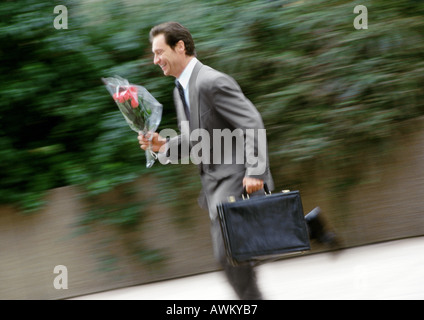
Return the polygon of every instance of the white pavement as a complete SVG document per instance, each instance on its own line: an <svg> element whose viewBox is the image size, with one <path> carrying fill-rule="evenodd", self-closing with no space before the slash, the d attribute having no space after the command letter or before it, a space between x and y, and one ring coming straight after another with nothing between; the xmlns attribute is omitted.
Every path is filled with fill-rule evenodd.
<svg viewBox="0 0 424 320"><path fill-rule="evenodd" d="M265 264L257 268L259 284L263 292L265 299L273 300L424 300L424 237L416 237L346 249L335 255L331 253L320 253L293 258ZM120 289L73 298L75 300L232 300L237 299L226 281L221 271Z"/></svg>

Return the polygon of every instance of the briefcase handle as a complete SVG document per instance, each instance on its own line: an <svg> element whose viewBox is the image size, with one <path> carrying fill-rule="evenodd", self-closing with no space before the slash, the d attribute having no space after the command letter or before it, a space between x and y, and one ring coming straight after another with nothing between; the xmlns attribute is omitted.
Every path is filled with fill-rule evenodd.
<svg viewBox="0 0 424 320"><path fill-rule="evenodd" d="M242 196L243 199L249 199L249 194L247 192L246 187L243 187L243 191ZM267 182L266 184L265 182L263 187L265 195L270 195L271 193L267 185Z"/></svg>

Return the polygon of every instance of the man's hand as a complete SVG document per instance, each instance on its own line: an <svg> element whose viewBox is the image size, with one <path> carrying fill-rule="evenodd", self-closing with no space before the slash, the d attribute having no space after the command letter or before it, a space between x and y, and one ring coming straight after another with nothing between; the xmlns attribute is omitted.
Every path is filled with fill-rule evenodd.
<svg viewBox="0 0 424 320"><path fill-rule="evenodd" d="M153 133L148 133L145 137L140 131L138 137L138 138L140 146L141 149L145 150L151 145L153 153L154 152L163 152L165 151L165 147L166 139L161 137L157 132ZM151 140L148 139L151 138ZM149 136L152 135L151 137Z"/></svg>
<svg viewBox="0 0 424 320"><path fill-rule="evenodd" d="M250 194L260 190L264 187L264 183L263 180L255 178L247 177L246 176L243 180L243 187L247 188L246 189L246 192Z"/></svg>

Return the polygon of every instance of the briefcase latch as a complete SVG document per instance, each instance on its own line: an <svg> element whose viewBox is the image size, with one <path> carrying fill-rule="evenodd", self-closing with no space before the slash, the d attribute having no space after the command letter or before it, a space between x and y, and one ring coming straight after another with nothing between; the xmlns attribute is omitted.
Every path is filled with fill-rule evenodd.
<svg viewBox="0 0 424 320"><path fill-rule="evenodd" d="M291 191L286 189L281 191L283 193L287 193Z"/></svg>
<svg viewBox="0 0 424 320"><path fill-rule="evenodd" d="M236 201L236 200L234 196L229 196L228 198L228 202L230 202L231 203Z"/></svg>

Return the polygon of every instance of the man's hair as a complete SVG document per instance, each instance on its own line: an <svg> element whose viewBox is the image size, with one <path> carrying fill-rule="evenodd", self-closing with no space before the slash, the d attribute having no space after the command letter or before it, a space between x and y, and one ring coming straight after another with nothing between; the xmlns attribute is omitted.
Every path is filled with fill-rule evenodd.
<svg viewBox="0 0 424 320"><path fill-rule="evenodd" d="M188 29L176 22L167 22L158 25L152 28L149 35L151 43L153 40L153 38L161 34L164 34L166 44L170 46L173 50L177 43L181 40L185 43L185 51L186 55L191 56L195 56L196 54L194 42L190 33Z"/></svg>

